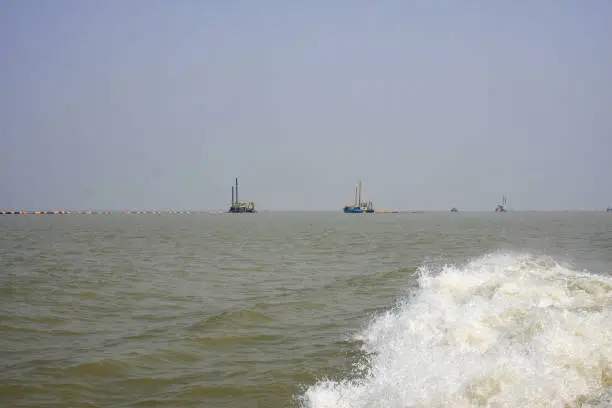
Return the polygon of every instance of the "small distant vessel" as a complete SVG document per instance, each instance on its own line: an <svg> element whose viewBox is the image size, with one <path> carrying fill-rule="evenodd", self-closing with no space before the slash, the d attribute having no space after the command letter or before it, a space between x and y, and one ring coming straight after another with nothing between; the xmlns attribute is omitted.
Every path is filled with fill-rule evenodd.
<svg viewBox="0 0 612 408"><path fill-rule="evenodd" d="M362 198L362 183L361 180L356 188L355 197L355 203L344 206L343 211L345 213L354 214L371 213L375 212L373 205L371 201L367 202L363 202L361 198Z"/></svg>
<svg viewBox="0 0 612 408"><path fill-rule="evenodd" d="M507 198L508 197L504 196L502 198L502 203L496 206L495 212L507 212L506 206L507 204Z"/></svg>
<svg viewBox="0 0 612 408"><path fill-rule="evenodd" d="M452 212L458 212L458 209L455 207L454 207L449 211Z"/></svg>
<svg viewBox="0 0 612 408"><path fill-rule="evenodd" d="M232 185L232 202L229 210L227 211L230 213L256 213L255 207L255 203L252 201L248 201L240 202L238 198L238 177L236 180L235 189Z"/></svg>
<svg viewBox="0 0 612 408"><path fill-rule="evenodd" d="M606 211L608 212L612 212L612 206L609 206Z"/></svg>

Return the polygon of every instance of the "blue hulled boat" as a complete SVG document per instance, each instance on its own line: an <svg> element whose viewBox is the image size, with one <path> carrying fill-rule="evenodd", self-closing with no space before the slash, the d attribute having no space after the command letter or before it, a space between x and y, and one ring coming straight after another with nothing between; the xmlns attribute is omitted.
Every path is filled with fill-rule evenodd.
<svg viewBox="0 0 612 408"><path fill-rule="evenodd" d="M362 191L362 182L360 181L356 188L355 199L355 203L344 206L343 213L352 214L374 213L373 205L371 201L367 202L363 202L361 199Z"/></svg>

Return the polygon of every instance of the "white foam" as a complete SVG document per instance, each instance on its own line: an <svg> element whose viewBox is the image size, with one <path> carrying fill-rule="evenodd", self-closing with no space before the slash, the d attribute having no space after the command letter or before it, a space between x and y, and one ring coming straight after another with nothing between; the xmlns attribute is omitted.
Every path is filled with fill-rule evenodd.
<svg viewBox="0 0 612 408"><path fill-rule="evenodd" d="M369 355L364 362L367 368L364 375L358 375L358 368L343 381L321 381L308 389L301 398L303 406L315 408L350 407L524 407L609 406L612 402L612 278L579 272L563 267L549 258L510 254L491 254L471 262L464 267L446 266L437 271L425 267L420 270L419 289L400 305L375 319L357 338L363 342L364 351Z"/></svg>

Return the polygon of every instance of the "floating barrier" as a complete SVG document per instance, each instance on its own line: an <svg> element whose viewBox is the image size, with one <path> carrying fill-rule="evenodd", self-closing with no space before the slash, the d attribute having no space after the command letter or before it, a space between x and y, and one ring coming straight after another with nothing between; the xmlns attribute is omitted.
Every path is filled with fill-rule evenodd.
<svg viewBox="0 0 612 408"><path fill-rule="evenodd" d="M166 211L78 211L56 210L23 211L19 210L0 210L0 215L107 215L116 214L139 215L147 215L178 214L188 214L193 213L190 211L174 211L170 210Z"/></svg>

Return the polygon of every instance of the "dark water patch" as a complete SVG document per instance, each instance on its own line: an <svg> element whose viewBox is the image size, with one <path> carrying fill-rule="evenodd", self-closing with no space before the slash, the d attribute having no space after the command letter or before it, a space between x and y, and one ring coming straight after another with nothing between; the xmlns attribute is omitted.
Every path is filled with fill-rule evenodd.
<svg viewBox="0 0 612 408"><path fill-rule="evenodd" d="M172 367L185 367L185 364L191 365L202 360L203 356L195 350L179 349L158 348L153 352L144 353L140 352L132 352L127 360L131 366L150 369L157 369L160 367L166 367L170 369Z"/></svg>
<svg viewBox="0 0 612 408"><path fill-rule="evenodd" d="M50 367L59 362L62 361L58 359L51 360L45 359L38 359L34 356L33 356L29 358L21 358L21 361L17 362L13 364L7 364L7 368L16 370L31 369L42 369L46 367Z"/></svg>
<svg viewBox="0 0 612 408"><path fill-rule="evenodd" d="M66 323L66 318L49 312L46 308L33 306L26 306L28 307L19 308L15 310L11 308L9 310L15 312L12 314L5 314L0 317L0 321L5 323L16 322L29 325L35 325L35 327L40 327L42 325L54 327Z"/></svg>
<svg viewBox="0 0 612 408"><path fill-rule="evenodd" d="M263 334L256 334L248 335L241 336L226 336L210 337L198 336L193 339L200 345L207 347L212 347L218 349L225 349L232 348L236 346L240 346L258 344L280 344L287 339L283 335Z"/></svg>
<svg viewBox="0 0 612 408"><path fill-rule="evenodd" d="M179 310L160 308L155 308L155 310L139 311L128 317L135 322L150 322L140 324L150 324L160 328L162 326L169 327L176 323L182 322L185 318L184 308Z"/></svg>
<svg viewBox="0 0 612 408"><path fill-rule="evenodd" d="M317 298L313 298L313 300L299 300L287 301L271 303L257 303L252 307L255 309L265 310L267 314L273 315L275 311L282 312L286 312L289 310L297 311L318 310L325 309L329 305L323 302L315 300Z"/></svg>
<svg viewBox="0 0 612 408"><path fill-rule="evenodd" d="M250 266L240 265L241 266L235 265L237 266L226 266L218 267L219 271L224 272L230 271L235 272L243 273L250 272L261 272L266 270L265 266L257 265L248 265Z"/></svg>
<svg viewBox="0 0 612 408"><path fill-rule="evenodd" d="M42 395L44 392L44 387L36 383L30 384L23 382L7 382L6 384L0 383L0 401L4 407L36 407L32 403L28 401L30 396Z"/></svg>
<svg viewBox="0 0 612 408"><path fill-rule="evenodd" d="M241 329L250 327L254 328L266 323L273 321L274 319L266 314L246 309L241 310L227 311L222 312L191 325L188 329L190 331L201 331L224 328L228 329L235 328L239 328Z"/></svg>
<svg viewBox="0 0 612 408"><path fill-rule="evenodd" d="M57 336L79 336L85 334L81 332L77 332L65 329L49 328L26 327L20 326L12 326L4 325L0 324L0 333L11 333L36 334L45 334Z"/></svg>
<svg viewBox="0 0 612 408"><path fill-rule="evenodd" d="M378 272L375 270L367 274L349 277L344 281L347 287L359 287L364 289L371 288L371 285L375 285L386 284L390 281L394 282L403 281L408 281L413 280L417 272L417 267L412 268L399 268L387 271L382 271Z"/></svg>
<svg viewBox="0 0 612 408"><path fill-rule="evenodd" d="M89 290L78 290L73 294L78 297L85 301L90 300L96 300L100 299L104 297L101 293ZM74 284L77 285L79 284Z"/></svg>
<svg viewBox="0 0 612 408"><path fill-rule="evenodd" d="M165 334L165 327L161 327L158 329L154 329L141 332L140 333L126 336L122 339L127 342L139 341L150 340L154 340L158 338L160 334Z"/></svg>
<svg viewBox="0 0 612 408"><path fill-rule="evenodd" d="M253 385L241 386L238 380L235 386L195 386L188 389L177 395L177 398L192 401L199 401L200 406L260 408L265 407L285 407L292 406L292 395L301 389L295 385L299 381L312 381L312 377L307 375L303 376L285 375L282 380L277 379L261 383L261 385Z"/></svg>
<svg viewBox="0 0 612 408"><path fill-rule="evenodd" d="M54 381L44 382L38 387L17 388L17 393L3 396L0 390L0 400L8 404L7 406L34 408L39 407L63 407L67 406L84 407L94 407L103 406L114 399L112 395L107 395L96 388L78 384L74 382L65 383L53 380ZM101 403L91 402L97 400L106 402Z"/></svg>
<svg viewBox="0 0 612 408"><path fill-rule="evenodd" d="M124 362L111 359L107 359L103 360L93 362L82 363L67 367L62 370L58 370L57 375L62 376L89 377L107 377L111 378L115 377L128 375L131 371L131 366Z"/></svg>
<svg viewBox="0 0 612 408"><path fill-rule="evenodd" d="M139 399L130 406L139 407L170 407L174 408L179 407L201 407L201 402L193 400L189 400L178 398L173 395L166 398L147 398Z"/></svg>
<svg viewBox="0 0 612 408"><path fill-rule="evenodd" d="M144 393L149 395L158 393L161 391L168 390L172 385L179 384L184 380L179 376L170 375L162 377L149 377L147 376L128 378L112 382L112 386L117 389L130 390L131 393Z"/></svg>

